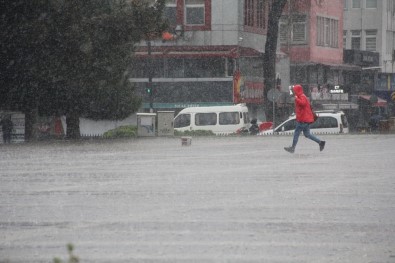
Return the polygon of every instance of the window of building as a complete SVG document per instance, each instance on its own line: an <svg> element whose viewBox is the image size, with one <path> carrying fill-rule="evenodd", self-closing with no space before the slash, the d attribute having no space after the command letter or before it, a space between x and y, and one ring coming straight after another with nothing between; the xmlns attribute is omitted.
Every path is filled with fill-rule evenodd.
<svg viewBox="0 0 395 263"><path fill-rule="evenodd" d="M352 8L361 8L361 0L352 0Z"/></svg>
<svg viewBox="0 0 395 263"><path fill-rule="evenodd" d="M170 26L175 26L177 23L177 5L176 0L167 0L163 15L167 20L168 21Z"/></svg>
<svg viewBox="0 0 395 263"><path fill-rule="evenodd" d="M392 55L395 48L393 41L395 40L395 32L393 32L387 31L386 34L386 54L388 55Z"/></svg>
<svg viewBox="0 0 395 263"><path fill-rule="evenodd" d="M185 59L184 63L185 67L185 76L183 77L190 78L194 78L215 77L224 77L226 73L225 70L225 65L226 60L222 58L199 58L194 59L190 58L189 59Z"/></svg>
<svg viewBox="0 0 395 263"><path fill-rule="evenodd" d="M352 30L351 33L351 49L356 50L360 50L361 48L361 31L359 30Z"/></svg>
<svg viewBox="0 0 395 263"><path fill-rule="evenodd" d="M185 21L186 25L204 25L205 23L205 4L204 0L185 0Z"/></svg>
<svg viewBox="0 0 395 263"><path fill-rule="evenodd" d="M366 50L369 51L376 51L376 48L377 30L366 30L365 33L365 38Z"/></svg>
<svg viewBox="0 0 395 263"><path fill-rule="evenodd" d="M143 58L135 58L130 68L132 77L135 78L148 78L149 74L152 74L152 77L157 78L222 78L228 76L233 76L234 68L234 60L231 58L209 57L203 58L153 58L151 64L149 61L149 57Z"/></svg>
<svg viewBox="0 0 395 263"><path fill-rule="evenodd" d="M280 19L279 24L279 39L281 44L286 44L288 41L288 17L284 16L283 15Z"/></svg>
<svg viewBox="0 0 395 263"><path fill-rule="evenodd" d="M346 49L347 45L346 46L347 42L347 32L345 29L343 32L343 49Z"/></svg>
<svg viewBox="0 0 395 263"><path fill-rule="evenodd" d="M317 46L322 46L338 48L338 21L334 19L322 17L317 17Z"/></svg>
<svg viewBox="0 0 395 263"><path fill-rule="evenodd" d="M244 20L244 25L253 27L252 26L254 25L254 18L253 14L254 8L254 0L245 0L245 4L244 11L245 9Z"/></svg>
<svg viewBox="0 0 395 263"><path fill-rule="evenodd" d="M366 8L377 8L377 0L365 0L366 2Z"/></svg>
<svg viewBox="0 0 395 263"><path fill-rule="evenodd" d="M257 0L256 18L257 22L257 27L260 28L264 28L266 27L265 14L266 11L265 6L265 1L263 0Z"/></svg>
<svg viewBox="0 0 395 263"><path fill-rule="evenodd" d="M291 37L292 43L306 43L307 38L306 27L306 16L304 15L296 15L292 17L292 28Z"/></svg>
<svg viewBox="0 0 395 263"><path fill-rule="evenodd" d="M344 0L343 2L344 4L343 3L344 7L343 5L344 10L347 10L348 8L348 0Z"/></svg>
<svg viewBox="0 0 395 263"><path fill-rule="evenodd" d="M267 1L265 0L245 0L244 5L244 25L247 26L262 29L266 28L266 7Z"/></svg>
<svg viewBox="0 0 395 263"><path fill-rule="evenodd" d="M165 77L172 78L183 78L184 76L184 59L173 59L173 58L167 60L167 71Z"/></svg>
<svg viewBox="0 0 395 263"><path fill-rule="evenodd" d="M196 30L211 30L211 0L165 0L165 7L163 12L163 16L168 22L170 26L174 29L176 25L183 25L185 31ZM156 0L143 0L148 2L150 5L154 5Z"/></svg>
<svg viewBox="0 0 395 263"><path fill-rule="evenodd" d="M225 65L226 69L225 67L226 76L233 76L235 69L236 63L235 59L230 58L226 58Z"/></svg>

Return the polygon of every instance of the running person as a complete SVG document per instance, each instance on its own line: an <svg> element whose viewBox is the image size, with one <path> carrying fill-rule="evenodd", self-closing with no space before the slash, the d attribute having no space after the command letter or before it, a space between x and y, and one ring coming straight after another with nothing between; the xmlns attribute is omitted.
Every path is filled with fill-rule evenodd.
<svg viewBox="0 0 395 263"><path fill-rule="evenodd" d="M303 131L304 136L314 141L319 144L320 152L324 149L325 145L325 141L321 140L312 134L310 132L310 124L314 122L314 119L309 100L304 93L301 85L295 85L292 89L294 95L295 103L296 125L293 138L292 146L283 148L290 153L294 153L299 137L300 133Z"/></svg>

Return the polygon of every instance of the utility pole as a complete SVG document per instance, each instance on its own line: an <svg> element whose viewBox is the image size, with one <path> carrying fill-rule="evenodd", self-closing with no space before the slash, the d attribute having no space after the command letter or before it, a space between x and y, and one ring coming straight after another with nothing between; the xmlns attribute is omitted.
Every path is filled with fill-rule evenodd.
<svg viewBox="0 0 395 263"><path fill-rule="evenodd" d="M153 95L152 76L152 55L151 44L151 40L149 40L147 41L148 53L148 82L146 90L147 94L148 92L150 108L150 113L153 113Z"/></svg>

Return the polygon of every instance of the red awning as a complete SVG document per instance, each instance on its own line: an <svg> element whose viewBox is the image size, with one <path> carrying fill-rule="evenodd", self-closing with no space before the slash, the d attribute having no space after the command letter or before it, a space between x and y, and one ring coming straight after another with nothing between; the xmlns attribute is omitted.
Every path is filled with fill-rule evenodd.
<svg viewBox="0 0 395 263"><path fill-rule="evenodd" d="M373 104L373 106L378 107L383 107L387 106L387 101L378 97L377 96L378 101L377 102ZM359 98L366 99L364 100L370 101L370 100L372 96L373 95L359 95Z"/></svg>
<svg viewBox="0 0 395 263"><path fill-rule="evenodd" d="M198 57L196 58L207 57L228 57L232 58L243 57L257 57L261 56L261 53L254 49L250 48L240 47L230 45L232 46L151 46L151 55L154 57L160 57L191 58ZM138 57L148 57L148 48L145 46L136 47L135 54Z"/></svg>

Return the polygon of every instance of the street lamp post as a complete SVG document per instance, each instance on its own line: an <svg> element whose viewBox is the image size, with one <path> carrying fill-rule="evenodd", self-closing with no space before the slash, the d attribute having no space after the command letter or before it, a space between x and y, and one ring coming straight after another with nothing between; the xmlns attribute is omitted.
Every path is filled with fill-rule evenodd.
<svg viewBox="0 0 395 263"><path fill-rule="evenodd" d="M153 95L152 76L152 63L151 44L151 40L149 40L147 41L148 53L148 84L147 91L149 96L150 112L151 113L153 113Z"/></svg>

